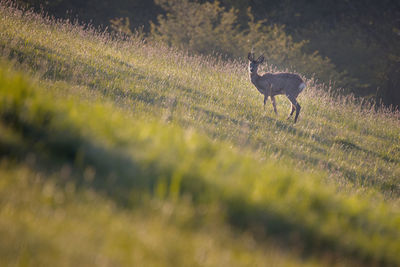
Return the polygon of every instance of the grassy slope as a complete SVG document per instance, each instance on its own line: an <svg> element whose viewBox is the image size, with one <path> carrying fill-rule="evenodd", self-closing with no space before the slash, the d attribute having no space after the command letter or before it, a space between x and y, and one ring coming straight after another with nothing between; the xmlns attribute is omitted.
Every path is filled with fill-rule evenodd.
<svg viewBox="0 0 400 267"><path fill-rule="evenodd" d="M224 265L223 259L250 265L249 259L260 262L280 261L276 264L302 263L293 253L273 247L271 254L263 255L262 251L271 250L270 237L295 250L301 251L325 261L324 257L369 262L398 262L399 214L395 212L399 193L400 127L395 115L365 110L352 103L330 99L311 85L299 99L303 107L300 124L295 125L262 110L261 98L248 82L244 66L232 63L216 63L211 59L189 57L167 49L136 42L112 41L107 37L69 25L46 22L29 13L21 17L16 10L1 9L0 46L4 57L15 61L14 65L37 77L39 88L7 91L3 85L2 92L0 148L4 158L15 162L3 164L4 182L2 192L2 212L13 211L1 223L15 230L7 239L15 240L15 255L8 260L50 261L60 259L68 265L82 258L92 261L97 260L98 246L104 246L103 262L127 264L131 262L151 264L145 242L153 242L151 253L159 255L160 263L184 260L177 255L190 255L187 262L177 263L191 265L198 261L198 252L209 243L206 260L214 260L210 265ZM80 190L61 202L42 207L42 198L46 198L47 183L56 183L51 195L55 197L69 188L64 176L69 177ZM67 233L76 231L89 236L81 238L82 247L63 246L63 235L55 234L64 227ZM129 229L146 226L145 219L156 234L139 243ZM117 206L81 219L83 227L104 228L104 236L97 231L81 230L73 222L89 210L100 210L111 205ZM245 245L246 234L240 234L236 242L227 223L261 237L252 245ZM30 211L16 201L17 195L27 195L37 213ZM121 240L125 245L115 245L112 224L119 224ZM57 212L68 214L71 222L63 224L57 221ZM157 209L169 205L175 216L160 214ZM170 200L156 204L146 198L148 194ZM27 176L39 177L32 193L26 194L33 182ZM14 76L3 70L2 83L6 84ZM43 239L43 248L33 256L31 250ZM128 253L123 254L124 249L144 254L135 258ZM164 242L174 243L165 250L159 245ZM3 99L12 99L19 104L7 105ZM181 194L190 195L192 200L187 204ZM95 199L81 197L92 192ZM172 241L178 232L183 239ZM28 246L25 253L18 241ZM292 168L300 168L308 172L296 172ZM155 217L159 223L151 224L150 220ZM202 133L216 141L211 143ZM164 233L156 228L171 229ZM186 209L190 216L179 213ZM43 253L51 247L55 252ZM13 176L22 178L13 183ZM217 257L227 252L229 257ZM36 216L37 224L29 216ZM87 253L79 252L87 247Z"/></svg>

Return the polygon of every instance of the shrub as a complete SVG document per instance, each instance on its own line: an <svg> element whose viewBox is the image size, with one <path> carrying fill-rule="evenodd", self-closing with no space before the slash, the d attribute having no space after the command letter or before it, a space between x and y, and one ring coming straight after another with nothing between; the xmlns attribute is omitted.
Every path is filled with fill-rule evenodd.
<svg viewBox="0 0 400 267"><path fill-rule="evenodd" d="M285 27L280 25L267 25L266 20L256 21L249 8L247 12L247 25L240 25L238 17L238 11L234 9L226 10L218 1L201 3L187 0L155 0L166 12L166 15L159 15L157 24L151 23L151 40L160 41L172 46L187 50L192 53L209 54L217 53L229 58L237 59L244 58L248 51L252 50L258 53L264 53L268 63L281 69L295 70L310 77L315 74L318 79L324 82L335 81L337 86L346 86L350 80L346 75L335 70L335 66L330 60L319 55L317 51L310 54L303 53L303 49L307 41L295 42L292 37L285 32Z"/></svg>

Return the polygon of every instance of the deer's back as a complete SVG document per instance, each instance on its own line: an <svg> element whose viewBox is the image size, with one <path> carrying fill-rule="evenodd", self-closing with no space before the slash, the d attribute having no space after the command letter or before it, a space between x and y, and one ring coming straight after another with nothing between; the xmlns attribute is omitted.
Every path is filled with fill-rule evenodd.
<svg viewBox="0 0 400 267"><path fill-rule="evenodd" d="M265 82L267 87L269 87L270 85L272 95L283 94L287 94L297 96L299 93L299 85L304 82L303 81L299 75L291 73L277 73L273 74L269 73L268 74L264 74L262 78Z"/></svg>

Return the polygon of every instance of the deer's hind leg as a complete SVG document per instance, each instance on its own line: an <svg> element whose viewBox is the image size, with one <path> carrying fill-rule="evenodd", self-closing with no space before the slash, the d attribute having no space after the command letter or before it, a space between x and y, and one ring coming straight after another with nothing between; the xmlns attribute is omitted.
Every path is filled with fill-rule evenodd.
<svg viewBox="0 0 400 267"><path fill-rule="evenodd" d="M292 105L292 109L291 116L293 112L293 106L295 107L296 113L294 121L294 123L296 123L300 112L301 108L300 104L298 103L295 97L288 95L287 96L290 101Z"/></svg>
<svg viewBox="0 0 400 267"><path fill-rule="evenodd" d="M287 118L288 119L290 119L291 118L293 114L296 109L294 105L292 103L291 105L291 111Z"/></svg>
<svg viewBox="0 0 400 267"><path fill-rule="evenodd" d="M275 114L278 115L278 112L277 111L275 97L273 96L271 96L271 100L274 110Z"/></svg>

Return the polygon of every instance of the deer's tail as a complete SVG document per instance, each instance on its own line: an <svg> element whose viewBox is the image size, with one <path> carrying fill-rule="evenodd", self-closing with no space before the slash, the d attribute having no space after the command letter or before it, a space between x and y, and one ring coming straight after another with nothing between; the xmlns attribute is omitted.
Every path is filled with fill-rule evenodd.
<svg viewBox="0 0 400 267"><path fill-rule="evenodd" d="M300 94L306 87L306 85L303 81L299 86L298 89Z"/></svg>

